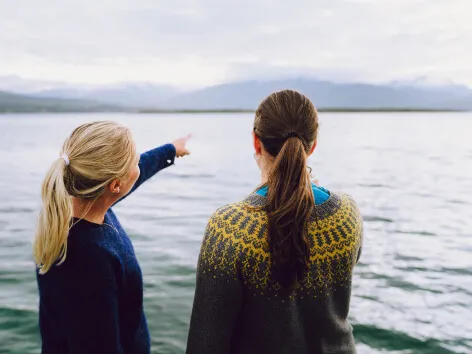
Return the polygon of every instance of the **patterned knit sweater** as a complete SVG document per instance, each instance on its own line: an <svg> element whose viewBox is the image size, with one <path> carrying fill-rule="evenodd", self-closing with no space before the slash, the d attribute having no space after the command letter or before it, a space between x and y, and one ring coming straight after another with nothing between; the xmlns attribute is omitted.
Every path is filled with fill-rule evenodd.
<svg viewBox="0 0 472 354"><path fill-rule="evenodd" d="M309 225L310 265L308 273L291 294L282 294L279 285L270 281L270 257L267 233L267 213L260 209L265 203L267 197L254 193L241 202L223 207L212 216L208 224L202 245L198 264L196 289L187 347L187 354L301 354L310 353L351 354L356 352L352 329L348 317L353 269L360 256L362 243L362 218L356 204L348 195L331 193L324 203L316 205Z"/></svg>

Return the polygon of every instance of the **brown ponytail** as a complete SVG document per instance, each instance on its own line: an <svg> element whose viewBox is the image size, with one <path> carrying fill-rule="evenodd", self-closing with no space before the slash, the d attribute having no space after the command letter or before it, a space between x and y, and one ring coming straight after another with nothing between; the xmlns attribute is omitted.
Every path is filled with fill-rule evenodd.
<svg viewBox="0 0 472 354"><path fill-rule="evenodd" d="M297 92L289 90L285 90L271 95L262 102L257 110L254 128L255 133L261 141L264 148L274 159L266 186L268 187L267 203L265 207L268 215L268 227L269 243L272 260L272 276L274 281L287 290L293 289L299 280L303 279L308 267L309 249L307 240L308 232L308 223L314 207L314 198L307 166L307 155L316 140L318 125L318 119L316 109L308 98Z"/></svg>

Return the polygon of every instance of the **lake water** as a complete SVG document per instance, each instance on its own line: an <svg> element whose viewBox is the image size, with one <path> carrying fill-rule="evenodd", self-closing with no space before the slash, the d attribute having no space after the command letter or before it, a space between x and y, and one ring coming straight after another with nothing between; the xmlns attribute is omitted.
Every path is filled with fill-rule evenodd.
<svg viewBox="0 0 472 354"><path fill-rule="evenodd" d="M423 354L472 353L472 113L370 113L366 114L322 114L318 147L310 162L322 185L330 189L347 191L357 200L365 219L365 239L360 265L356 268L350 314L360 354L381 353L419 353ZM156 176L114 210L134 242L137 255L143 269L145 285L145 306L152 338L153 353L175 354L184 352L194 287L195 268L200 244L208 217L218 206L244 198L259 183L259 174L252 155L251 142L252 114L146 115L104 114L96 115L6 115L0 116L0 183L2 195L0 201L0 354L40 353L37 320L37 295L31 246L40 198L40 184L47 168L58 155L63 141L75 126L87 121L109 119L124 123L131 128L141 151L160 145L189 132L195 133L189 147L193 154Z"/></svg>

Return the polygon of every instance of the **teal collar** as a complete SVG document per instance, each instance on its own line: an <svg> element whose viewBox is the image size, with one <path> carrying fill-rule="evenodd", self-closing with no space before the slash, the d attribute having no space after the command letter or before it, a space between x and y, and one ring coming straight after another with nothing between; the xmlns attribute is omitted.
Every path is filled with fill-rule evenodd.
<svg viewBox="0 0 472 354"><path fill-rule="evenodd" d="M325 202L329 199L330 195L330 192L326 189L322 187L316 186L313 182L312 187L312 188L315 200L315 205L317 205L321 204ZM267 196L268 187L266 186L261 188L256 191L256 194L262 196Z"/></svg>

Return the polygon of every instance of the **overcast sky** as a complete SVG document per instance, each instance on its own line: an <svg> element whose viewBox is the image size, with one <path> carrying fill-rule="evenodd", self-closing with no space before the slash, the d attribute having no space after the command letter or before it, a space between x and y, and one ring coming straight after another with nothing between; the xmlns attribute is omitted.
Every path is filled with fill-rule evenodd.
<svg viewBox="0 0 472 354"><path fill-rule="evenodd" d="M472 0L229 0L0 0L0 75L19 75L29 78L95 83L107 83L121 81L149 81L179 85L209 85L222 82L263 76L304 74L344 81L384 82L394 80L406 80L425 77L433 81L451 81L472 86Z"/></svg>

